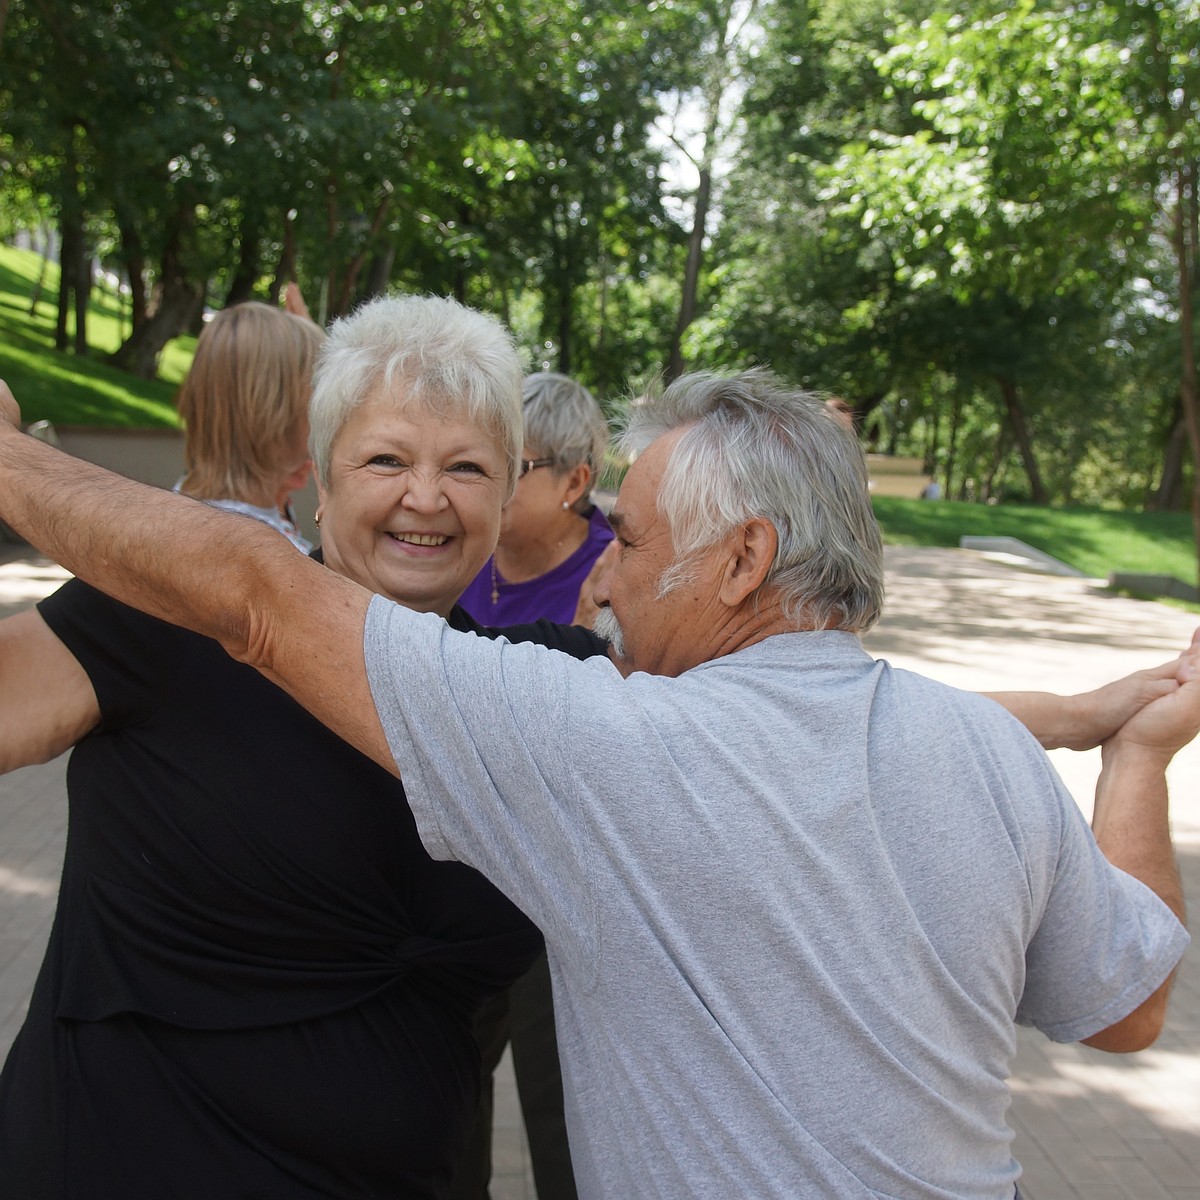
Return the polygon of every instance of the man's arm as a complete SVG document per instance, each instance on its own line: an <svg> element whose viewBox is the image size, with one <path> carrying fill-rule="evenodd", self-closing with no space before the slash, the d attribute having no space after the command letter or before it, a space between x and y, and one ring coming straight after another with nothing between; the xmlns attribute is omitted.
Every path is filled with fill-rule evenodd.
<svg viewBox="0 0 1200 1200"><path fill-rule="evenodd" d="M1170 833L1165 768L1176 751L1192 739L1200 728L1200 648L1195 640L1178 662L1174 690L1137 712L1103 747L1101 774L1097 784L1093 829L1098 845L1109 861L1153 890L1182 922L1185 918L1184 898ZM1172 976L1140 1006L1117 1023L1085 1040L1087 1045L1114 1052L1138 1050L1150 1045L1162 1030Z"/></svg>
<svg viewBox="0 0 1200 1200"><path fill-rule="evenodd" d="M69 456L18 432L19 411L8 387L0 381L0 513L5 521L41 550L81 578L131 606L218 640L232 657L250 664L282 687L331 729L394 774L396 769L370 693L363 655L363 630L370 593L303 556L262 523L220 512L184 497L139 484Z"/></svg>

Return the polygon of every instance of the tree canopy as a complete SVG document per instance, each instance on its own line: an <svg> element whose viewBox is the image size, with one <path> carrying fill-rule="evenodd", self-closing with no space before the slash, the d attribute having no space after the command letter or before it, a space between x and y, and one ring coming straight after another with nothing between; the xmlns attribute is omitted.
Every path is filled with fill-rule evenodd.
<svg viewBox="0 0 1200 1200"><path fill-rule="evenodd" d="M117 5L27 0L9 7L0 34L0 193L5 231L52 219L63 265L58 342L86 353L82 305L96 259L123 275L130 290L131 336L115 357L132 371L152 374L161 346L210 307L271 295L296 277L322 320L387 287L451 294L503 316L528 349L531 364L573 372L610 401L653 372L767 363L786 378L849 400L872 446L921 454L954 497L1199 507L1194 295L1200 266L1197 207L1200 0L954 0L676 0L410 1L402 5L301 0L126 0Z"/></svg>

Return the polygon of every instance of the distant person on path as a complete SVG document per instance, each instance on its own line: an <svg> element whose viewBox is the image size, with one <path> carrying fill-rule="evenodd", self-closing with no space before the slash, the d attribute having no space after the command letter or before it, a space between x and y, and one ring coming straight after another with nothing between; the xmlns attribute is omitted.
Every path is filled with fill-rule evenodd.
<svg viewBox="0 0 1200 1200"><path fill-rule="evenodd" d="M514 495L504 507L497 550L463 595L461 605L476 621L493 626L529 623L544 618L562 624L572 623L579 608L581 588L614 535L601 509L591 502L591 491L603 462L608 439L605 419L597 401L583 385L560 373L539 372L526 376L523 386L524 442L521 473ZM455 1200L487 1200L492 1129L492 1075L510 1041L536 1188L540 1200L571 1200L576 1195L568 1144L548 965L544 953L510 991L489 1001L476 1024L485 1073L474 1147L461 1166L453 1193Z"/></svg>
<svg viewBox="0 0 1200 1200"><path fill-rule="evenodd" d="M546 935L561 1037L576 1176L582 1197L1012 1197L1018 1173L1005 1120L1016 1021L1114 1052L1147 1046L1161 1029L1171 975L1187 941L1168 825L1164 765L1200 726L1200 648L1142 679L1161 694L1106 740L1092 836L1035 740L992 703L870 659L858 641L882 605L882 555L859 446L821 404L754 371L730 378L687 375L634 409L624 446L637 453L612 514L621 554L599 592L617 666L454 633L436 614L412 612L272 544L265 532L75 462L0 423L0 514L48 554L125 599L219 638L382 766L398 774L430 852L477 865L536 920ZM0 388L0 413L19 414Z"/></svg>

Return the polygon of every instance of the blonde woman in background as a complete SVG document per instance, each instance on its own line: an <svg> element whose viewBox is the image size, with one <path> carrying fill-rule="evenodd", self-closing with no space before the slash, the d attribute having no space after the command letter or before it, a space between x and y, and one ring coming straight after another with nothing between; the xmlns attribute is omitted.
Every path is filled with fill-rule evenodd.
<svg viewBox="0 0 1200 1200"><path fill-rule="evenodd" d="M323 339L322 330L310 320L258 302L247 302L217 313L200 335L193 363L176 400L185 428L185 473L174 489L220 508L250 516L276 528L305 553L313 547L299 532L290 497L306 485L311 469L308 448L308 410L313 365Z"/></svg>

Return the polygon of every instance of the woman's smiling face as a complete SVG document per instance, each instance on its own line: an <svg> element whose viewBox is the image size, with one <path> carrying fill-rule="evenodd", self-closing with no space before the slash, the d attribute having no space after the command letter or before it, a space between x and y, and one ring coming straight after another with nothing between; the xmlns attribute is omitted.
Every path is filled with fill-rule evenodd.
<svg viewBox="0 0 1200 1200"><path fill-rule="evenodd" d="M320 489L322 551L328 567L412 609L446 615L492 553L498 536L501 507L508 491L504 448L490 432L463 417L437 415L421 403L375 396L355 408L337 434L331 450L328 486Z"/></svg>

